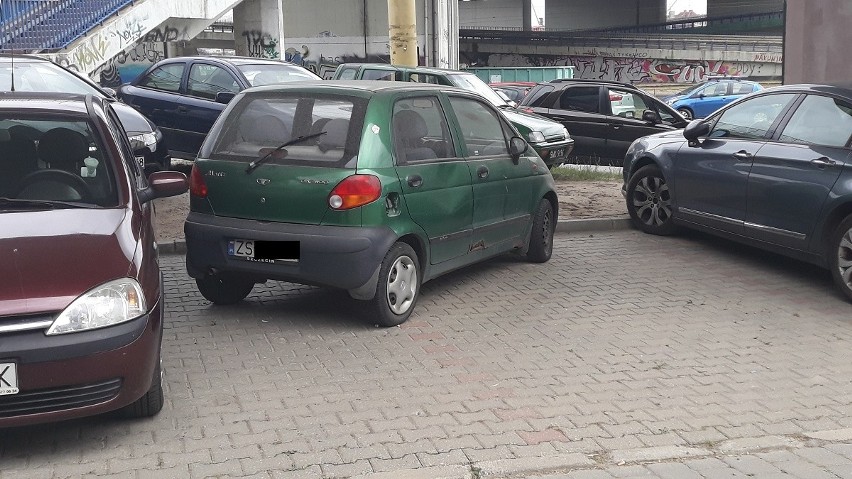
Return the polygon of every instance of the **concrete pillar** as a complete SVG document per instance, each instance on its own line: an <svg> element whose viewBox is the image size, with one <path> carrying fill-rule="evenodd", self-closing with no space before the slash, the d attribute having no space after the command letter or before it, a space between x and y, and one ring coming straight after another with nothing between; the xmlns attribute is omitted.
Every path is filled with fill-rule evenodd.
<svg viewBox="0 0 852 479"><path fill-rule="evenodd" d="M533 26L532 9L532 0L522 0L522 9L523 29L526 31L531 31Z"/></svg>
<svg viewBox="0 0 852 479"><path fill-rule="evenodd" d="M852 18L852 3L848 0L822 0L818 2L811 0L787 0L784 51L783 78L785 84L806 83L849 82L849 66L852 62L852 50L848 47L852 42L852 31L847 20Z"/></svg>
<svg viewBox="0 0 852 479"><path fill-rule="evenodd" d="M390 56L391 64L405 66L416 66L418 62L416 35L415 0L388 0L388 21Z"/></svg>
<svg viewBox="0 0 852 479"><path fill-rule="evenodd" d="M459 39L458 35L459 15L457 0L429 0L426 6L427 30L426 61L428 66L443 68L457 69L459 65Z"/></svg>
<svg viewBox="0 0 852 479"><path fill-rule="evenodd" d="M244 0L233 9L235 51L236 55L278 59L282 58L281 47L284 34L283 30L282 5L283 0Z"/></svg>

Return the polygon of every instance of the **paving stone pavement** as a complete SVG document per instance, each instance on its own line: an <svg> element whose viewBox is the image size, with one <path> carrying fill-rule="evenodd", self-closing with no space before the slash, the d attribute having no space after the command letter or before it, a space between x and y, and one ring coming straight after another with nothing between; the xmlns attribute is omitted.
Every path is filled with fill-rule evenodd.
<svg viewBox="0 0 852 479"><path fill-rule="evenodd" d="M509 255L426 283L417 310L401 328L373 327L362 305L340 292L281 283L258 286L247 301L231 307L214 307L200 297L184 270L182 255L161 257L169 294L163 348L166 406L155 419L132 421L103 417L0 431L0 479L81 477L174 478L233 477L280 478L604 478L621 477L698 478L735 477L852 478L852 307L834 290L828 271L696 233L662 239L631 230L558 234L552 261L536 266Z"/></svg>

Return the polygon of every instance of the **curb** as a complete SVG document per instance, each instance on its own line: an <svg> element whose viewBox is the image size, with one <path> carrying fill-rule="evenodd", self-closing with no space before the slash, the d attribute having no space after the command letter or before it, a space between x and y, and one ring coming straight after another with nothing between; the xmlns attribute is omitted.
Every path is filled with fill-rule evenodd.
<svg viewBox="0 0 852 479"><path fill-rule="evenodd" d="M557 221L556 232L559 233L596 232L601 232L632 229L632 224L629 217L614 217L610 218L593 218L583 219L561 220Z"/></svg>
<svg viewBox="0 0 852 479"><path fill-rule="evenodd" d="M173 240L169 241L157 242L157 247L159 254L186 254L186 245L185 240Z"/></svg>
<svg viewBox="0 0 852 479"><path fill-rule="evenodd" d="M556 233L602 232L631 229L632 226L629 218L590 218L588 219L583 219L561 220L557 222ZM186 245L185 240L172 240L170 241L158 242L158 250L160 254L186 254Z"/></svg>

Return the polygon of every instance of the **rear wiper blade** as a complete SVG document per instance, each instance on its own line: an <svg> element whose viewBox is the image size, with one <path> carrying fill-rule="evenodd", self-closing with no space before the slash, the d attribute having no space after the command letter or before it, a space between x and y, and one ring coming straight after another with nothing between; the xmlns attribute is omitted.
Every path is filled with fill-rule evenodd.
<svg viewBox="0 0 852 479"><path fill-rule="evenodd" d="M17 199L15 198L0 197L0 209L6 209L10 208L19 209L54 209L58 207L61 208L88 208L96 206L94 205L84 204L72 202L48 200Z"/></svg>
<svg viewBox="0 0 852 479"><path fill-rule="evenodd" d="M264 156L257 160L253 161L246 167L245 172L249 174L275 153L288 146L299 143L303 141L318 137L327 133L325 130L321 132L307 135L303 135L285 142L267 153Z"/></svg>

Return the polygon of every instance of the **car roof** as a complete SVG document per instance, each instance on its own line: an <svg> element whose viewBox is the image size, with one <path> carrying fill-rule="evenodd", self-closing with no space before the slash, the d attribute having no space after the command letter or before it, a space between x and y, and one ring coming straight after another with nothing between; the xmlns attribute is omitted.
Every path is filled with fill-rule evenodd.
<svg viewBox="0 0 852 479"><path fill-rule="evenodd" d="M48 111L57 116L79 115L88 116L86 103L89 96L94 103L99 104L103 101L95 95L84 95L64 93L44 92L18 92L0 91L0 110L15 110L21 112L43 112Z"/></svg>
<svg viewBox="0 0 852 479"><path fill-rule="evenodd" d="M530 87L535 86L538 82L493 82L488 84L491 86L504 87Z"/></svg>
<svg viewBox="0 0 852 479"><path fill-rule="evenodd" d="M575 83L582 84L582 83L606 85L632 89L639 90L639 88L629 83L622 82L611 80L585 79L574 78L569 79L555 79L544 83L557 84L564 83L562 84Z"/></svg>
<svg viewBox="0 0 852 479"><path fill-rule="evenodd" d="M747 79L747 77L742 77L720 76L708 76L705 83L712 82L740 82L755 83L755 82Z"/></svg>
<svg viewBox="0 0 852 479"><path fill-rule="evenodd" d="M217 56L196 55L192 56L171 57L167 60L183 61L190 60L199 60L216 61L224 63L230 63L234 65L257 64L291 65L296 66L300 66L293 63L275 59L239 56Z"/></svg>
<svg viewBox="0 0 852 479"><path fill-rule="evenodd" d="M840 82L832 84L794 84L778 86L763 90L762 92L776 93L779 92L802 93L821 93L844 97L852 102L852 83L846 83Z"/></svg>
<svg viewBox="0 0 852 479"><path fill-rule="evenodd" d="M18 54L0 53L0 62L8 63L15 62L48 62L53 63L50 59L33 55L25 54Z"/></svg>
<svg viewBox="0 0 852 479"><path fill-rule="evenodd" d="M438 74L466 74L473 75L473 73L468 71L448 69L443 68L420 66L412 66L414 67L394 65L381 63L344 63L339 65L339 67L382 68L386 70L403 71Z"/></svg>
<svg viewBox="0 0 852 479"><path fill-rule="evenodd" d="M460 93L470 94L469 91L445 85L437 85L428 83L372 80L312 80L301 82L295 82L280 84L273 84L255 87L245 90L247 93L269 91L294 90L310 90L315 91L326 90L348 92L371 93L405 91L450 91Z"/></svg>

